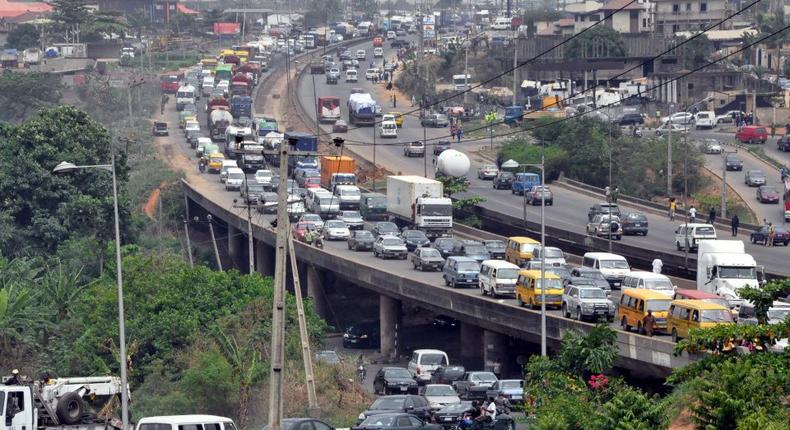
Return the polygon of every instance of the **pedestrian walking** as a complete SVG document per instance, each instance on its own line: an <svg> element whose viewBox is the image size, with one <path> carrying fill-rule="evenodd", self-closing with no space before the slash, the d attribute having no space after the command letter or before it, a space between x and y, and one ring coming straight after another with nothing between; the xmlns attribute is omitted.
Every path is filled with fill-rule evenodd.
<svg viewBox="0 0 790 430"><path fill-rule="evenodd" d="M662 270L663 266L663 261L659 258L655 258L652 262L652 268L654 273L660 274Z"/></svg>
<svg viewBox="0 0 790 430"><path fill-rule="evenodd" d="M463 129L459 126L456 132L457 143L461 144L460 143L462 138L463 133Z"/></svg>
<svg viewBox="0 0 790 430"><path fill-rule="evenodd" d="M677 205L676 201L674 197L670 197L669 202L669 220L674 222Z"/></svg>
<svg viewBox="0 0 790 430"><path fill-rule="evenodd" d="M393 104L393 108L396 108L397 106L397 101L396 96L394 93L392 97Z"/></svg>
<svg viewBox="0 0 790 430"><path fill-rule="evenodd" d="M697 210L693 207L695 206L691 206L688 212L688 214L690 219L690 223L695 223L696 221L696 216Z"/></svg>
<svg viewBox="0 0 790 430"><path fill-rule="evenodd" d="M775 226L774 226L772 222L769 222L768 227L768 238L766 242L766 246L771 247L775 246L774 245L774 240L776 232Z"/></svg>
<svg viewBox="0 0 790 430"><path fill-rule="evenodd" d="M711 225L715 223L716 217L716 212L715 207L711 207L709 211L708 223L711 224Z"/></svg>
<svg viewBox="0 0 790 430"><path fill-rule="evenodd" d="M414 95L411 98L411 107L415 107L414 106L416 103L416 99Z"/></svg>
<svg viewBox="0 0 790 430"><path fill-rule="evenodd" d="M643 323L644 334L652 338L656 321L654 315L652 314L652 310L648 310L648 315L644 318Z"/></svg>
<svg viewBox="0 0 790 430"><path fill-rule="evenodd" d="M731 220L731 224L732 236L736 237L738 233L739 223L739 218L736 214L732 216Z"/></svg>

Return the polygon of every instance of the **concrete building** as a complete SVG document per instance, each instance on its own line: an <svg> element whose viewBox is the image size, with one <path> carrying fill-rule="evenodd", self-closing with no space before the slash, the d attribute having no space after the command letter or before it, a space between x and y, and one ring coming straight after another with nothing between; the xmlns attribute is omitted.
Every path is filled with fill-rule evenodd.
<svg viewBox="0 0 790 430"><path fill-rule="evenodd" d="M147 16L149 16L152 22L167 23L174 14L181 13L194 15L198 12L190 8L178 0L101 0L98 2L100 11L112 11L126 13L142 11Z"/></svg>
<svg viewBox="0 0 790 430"><path fill-rule="evenodd" d="M18 23L30 22L48 16L52 11L52 7L46 3L42 2L24 2L4 0L0 0L0 33L4 33L9 31L15 27Z"/></svg>
<svg viewBox="0 0 790 430"><path fill-rule="evenodd" d="M604 25L620 33L638 33L652 30L653 3L643 0L632 3L628 0L611 0L605 3L589 0L582 3L569 4L565 7L565 11L573 14L574 26L574 32L578 33L600 21L605 20Z"/></svg>
<svg viewBox="0 0 790 430"><path fill-rule="evenodd" d="M667 36L673 36L676 32L701 30L714 23L724 18L729 10L727 0L655 0L655 19L656 31ZM731 24L725 23L717 29L723 30L731 28Z"/></svg>

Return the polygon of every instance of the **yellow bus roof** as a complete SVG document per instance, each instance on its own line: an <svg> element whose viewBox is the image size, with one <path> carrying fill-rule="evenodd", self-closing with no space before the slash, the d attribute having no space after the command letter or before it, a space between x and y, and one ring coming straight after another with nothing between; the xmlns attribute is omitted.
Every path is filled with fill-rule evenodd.
<svg viewBox="0 0 790 430"><path fill-rule="evenodd" d="M512 236L514 237L509 237L508 240L511 240L520 244L526 243L535 244L539 244L540 242L531 238L527 237L517 236Z"/></svg>
<svg viewBox="0 0 790 430"><path fill-rule="evenodd" d="M522 269L518 274L531 278L535 278L539 279L541 276L541 270L531 269ZM559 276L552 272L544 271L544 275L545 279L561 279Z"/></svg>
<svg viewBox="0 0 790 430"><path fill-rule="evenodd" d="M728 308L722 305L717 303L707 302L702 300L686 299L682 299L678 300L673 300L672 304L692 309L703 310L729 310Z"/></svg>
<svg viewBox="0 0 790 430"><path fill-rule="evenodd" d="M622 295L647 300L657 299L668 300L672 299L667 295L653 290L632 288L627 288L623 290Z"/></svg>

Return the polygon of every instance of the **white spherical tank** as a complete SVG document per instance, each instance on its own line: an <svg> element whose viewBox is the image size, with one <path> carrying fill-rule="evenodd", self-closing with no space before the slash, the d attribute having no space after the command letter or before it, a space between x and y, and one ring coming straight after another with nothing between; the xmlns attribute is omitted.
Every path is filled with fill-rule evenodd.
<svg viewBox="0 0 790 430"><path fill-rule="evenodd" d="M439 171L449 176L458 177L466 175L470 169L471 163L467 155L456 150L449 149L442 152L437 159L437 167Z"/></svg>

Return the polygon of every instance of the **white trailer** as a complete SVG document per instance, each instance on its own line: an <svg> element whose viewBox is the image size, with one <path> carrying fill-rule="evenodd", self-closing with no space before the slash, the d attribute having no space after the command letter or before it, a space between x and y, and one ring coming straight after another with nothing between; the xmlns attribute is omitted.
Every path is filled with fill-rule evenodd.
<svg viewBox="0 0 790 430"><path fill-rule="evenodd" d="M396 221L406 222L415 228L424 231L428 237L437 237L449 232L452 228L453 221L452 212L452 200L443 196L443 187L441 182L419 176L387 176L387 205L388 211Z"/></svg>
<svg viewBox="0 0 790 430"><path fill-rule="evenodd" d="M718 295L728 300L731 307L739 307L743 301L738 294L739 289L747 287L759 288L758 273L758 267L754 258L746 252L744 242L737 240L701 240L698 244L697 289Z"/></svg>

